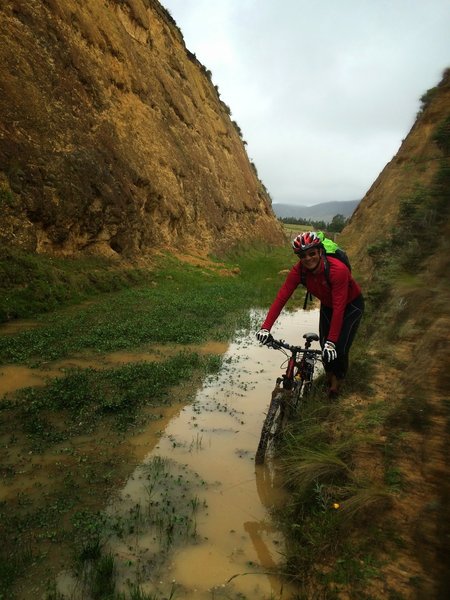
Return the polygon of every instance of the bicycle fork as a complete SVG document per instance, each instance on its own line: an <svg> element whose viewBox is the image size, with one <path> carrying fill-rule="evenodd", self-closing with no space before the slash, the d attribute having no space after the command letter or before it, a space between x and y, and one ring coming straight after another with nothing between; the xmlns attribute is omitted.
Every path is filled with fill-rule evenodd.
<svg viewBox="0 0 450 600"><path fill-rule="evenodd" d="M277 384L279 380L279 382L283 384L284 389L292 390L294 385L295 379L294 375L296 366L296 357L297 357L296 353L290 357L288 362L288 366L285 373L282 377L277 379Z"/></svg>

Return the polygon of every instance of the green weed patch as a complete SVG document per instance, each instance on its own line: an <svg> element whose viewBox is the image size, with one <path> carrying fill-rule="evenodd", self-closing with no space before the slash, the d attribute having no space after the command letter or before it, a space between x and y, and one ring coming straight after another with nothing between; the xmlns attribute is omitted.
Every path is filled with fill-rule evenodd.
<svg viewBox="0 0 450 600"><path fill-rule="evenodd" d="M53 311L59 307L77 303L102 293L112 292L148 281L150 275L149 270L131 266L121 267L117 262L100 257L94 257L79 259L66 259L34 254L3 248L0 252L0 323L14 319L35 316L40 313Z"/></svg>
<svg viewBox="0 0 450 600"><path fill-rule="evenodd" d="M7 422L16 421L15 429L16 433L22 430L35 450L41 450L45 447L59 443L73 436L93 432L103 418L112 420L117 428L124 429L135 422L139 409L145 406L158 406L170 403L169 391L171 387L192 377L194 370L200 369L204 372L217 370L220 364L220 358L213 356L204 358L194 353L182 353L162 363L136 363L109 370L81 369L69 370L65 376L54 379L45 387L27 388L19 391L14 398L2 403L3 421L3 428L7 427Z"/></svg>
<svg viewBox="0 0 450 600"><path fill-rule="evenodd" d="M38 362L58 359L83 350L106 352L148 346L153 343L198 343L209 339L226 340L237 327L249 325L247 310L252 306L269 304L285 274L278 274L282 266L292 264L284 252L274 250L266 255L255 250L253 255L242 258L239 275L222 275L218 269L206 270L184 264L170 257L165 257L151 276L151 284L127 289L97 297L94 303L80 306L74 309L39 316L40 327L11 336L0 336L0 363Z"/></svg>
<svg viewBox="0 0 450 600"><path fill-rule="evenodd" d="M126 430L137 432L148 419L159 419L163 411L157 407L169 405L174 396L186 395L201 377L218 369L221 358L216 356L205 357L186 351L162 362L130 364L112 369L71 369L45 386L20 390L3 398L0 404L0 435L4 452L1 468L5 484L18 487L0 507L4 550L2 578L7 599L12 598L26 567L34 573L43 568L57 544L59 549L55 564L70 561L70 550L77 549L77 560L89 580L90 594L96 596L102 586L113 597L145 597L137 585L124 596L113 590L115 567L99 536L111 523L96 522L95 517L103 508L112 488L120 485L121 478L129 473L130 450L124 443ZM4 289L8 316L33 316L36 322L34 329L0 337L0 362L38 366L45 362L81 354L106 353L119 350L151 351L156 344L188 344L229 339L237 327L250 327L249 308L269 305L294 260L289 248L275 249L253 247L244 255L237 253L223 261L193 267L170 256L160 257L151 268L110 286L108 282L117 272L116 267L102 262L61 261L43 257L21 256L21 268L7 275ZM167 498L155 500L155 488L151 499L160 503L160 508L146 506L115 525L117 534L132 535L132 528L141 526L144 510L146 520L151 518L165 549L181 535L195 536L195 514L200 501L196 496L181 498L183 506L176 505L169 514L165 509ZM21 556L19 550L29 543L31 551L19 561L6 561L8 556ZM27 293L39 297L38 288L43 292L39 302L27 304ZM18 298L27 309L10 313ZM48 598L63 598L55 588L48 591ZM38 314L49 297L52 310ZM25 494L29 480L36 488ZM93 284L89 289L83 287L85 280ZM89 297L90 303L78 302Z"/></svg>

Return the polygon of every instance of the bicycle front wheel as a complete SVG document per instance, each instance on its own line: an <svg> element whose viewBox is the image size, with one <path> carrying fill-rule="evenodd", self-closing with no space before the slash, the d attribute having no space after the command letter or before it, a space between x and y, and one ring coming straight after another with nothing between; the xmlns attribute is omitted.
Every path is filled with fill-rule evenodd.
<svg viewBox="0 0 450 600"><path fill-rule="evenodd" d="M264 463L266 456L271 453L273 446L283 427L284 423L284 417L285 407L283 399L283 390L281 389L273 391L272 399L266 416L264 421L258 446L255 457L255 464L260 465Z"/></svg>

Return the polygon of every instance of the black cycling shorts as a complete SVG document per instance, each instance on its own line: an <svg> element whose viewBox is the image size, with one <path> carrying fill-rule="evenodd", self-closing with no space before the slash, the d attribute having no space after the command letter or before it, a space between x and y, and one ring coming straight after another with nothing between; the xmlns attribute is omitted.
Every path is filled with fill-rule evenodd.
<svg viewBox="0 0 450 600"><path fill-rule="evenodd" d="M337 359L324 365L326 372L331 372L335 374L338 379L343 379L347 373L349 358L349 352L360 322L364 312L364 297L360 295L347 305L344 314L342 326L339 338L336 343ZM321 305L319 325L320 342L322 347L327 339L333 311L332 308Z"/></svg>

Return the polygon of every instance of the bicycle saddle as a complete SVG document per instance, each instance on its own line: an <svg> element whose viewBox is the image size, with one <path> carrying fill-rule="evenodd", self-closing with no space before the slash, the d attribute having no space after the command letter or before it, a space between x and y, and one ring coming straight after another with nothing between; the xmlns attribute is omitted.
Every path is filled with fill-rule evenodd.
<svg viewBox="0 0 450 600"><path fill-rule="evenodd" d="M317 334L313 333L305 333L303 336L306 340L310 342L315 341L319 341L319 337Z"/></svg>

